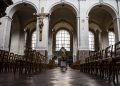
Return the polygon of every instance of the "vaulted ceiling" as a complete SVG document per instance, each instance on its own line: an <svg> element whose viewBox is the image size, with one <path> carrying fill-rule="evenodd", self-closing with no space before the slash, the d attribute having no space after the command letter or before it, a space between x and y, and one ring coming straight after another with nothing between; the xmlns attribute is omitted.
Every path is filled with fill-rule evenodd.
<svg viewBox="0 0 120 86"><path fill-rule="evenodd" d="M65 4L66 5L61 6L63 5L56 6L58 7L51 13L50 20L50 28L53 28L55 25L56 24L62 21L69 23L73 28L75 28L76 22L76 15L70 7L71 6L69 6Z"/></svg>
<svg viewBox="0 0 120 86"><path fill-rule="evenodd" d="M97 24L97 26L98 24L101 29L102 30L103 30L109 26L110 27L113 23L113 19L110 13L101 7L97 7L97 8L91 10L89 14L89 22L92 23L90 22L94 23L93 22Z"/></svg>
<svg viewBox="0 0 120 86"><path fill-rule="evenodd" d="M27 4L21 4L21 8L16 11L14 15L17 15L21 24L23 27L24 28L27 24L32 22L35 21L36 21L36 17L32 15L34 14L33 13L37 12L35 10L31 5ZM14 17L13 15L13 19L14 21Z"/></svg>

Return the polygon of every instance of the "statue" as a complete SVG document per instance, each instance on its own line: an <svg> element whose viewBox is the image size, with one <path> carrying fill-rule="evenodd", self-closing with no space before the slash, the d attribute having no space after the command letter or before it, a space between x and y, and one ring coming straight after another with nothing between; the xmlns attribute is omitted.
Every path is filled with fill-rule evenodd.
<svg viewBox="0 0 120 86"><path fill-rule="evenodd" d="M41 14L39 17L39 40L42 41L42 30L44 25L43 21L44 17L44 15L42 16Z"/></svg>
<svg viewBox="0 0 120 86"><path fill-rule="evenodd" d="M44 13L44 8L42 6L41 13L34 13L33 15L37 16L39 20L39 40L42 41L42 30L44 25L43 20L46 16L47 18L49 14L48 13Z"/></svg>
<svg viewBox="0 0 120 86"><path fill-rule="evenodd" d="M67 63L66 54L66 50L63 46L60 50L60 54L61 58L60 63L61 71L66 71L67 69Z"/></svg>
<svg viewBox="0 0 120 86"><path fill-rule="evenodd" d="M66 51L64 47L63 46L60 50L60 52L61 60L65 60L66 58L66 52L65 54Z"/></svg>

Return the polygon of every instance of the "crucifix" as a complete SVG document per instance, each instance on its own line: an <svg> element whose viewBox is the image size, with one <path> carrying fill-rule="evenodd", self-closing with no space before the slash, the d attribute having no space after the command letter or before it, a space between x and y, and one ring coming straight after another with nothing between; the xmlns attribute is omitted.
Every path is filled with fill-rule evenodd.
<svg viewBox="0 0 120 86"><path fill-rule="evenodd" d="M39 40L42 41L42 32L44 24L43 21L44 18L49 16L49 14L48 13L44 13L44 8L42 6L41 13L33 13L33 16L34 14L37 18L38 16L39 24Z"/></svg>

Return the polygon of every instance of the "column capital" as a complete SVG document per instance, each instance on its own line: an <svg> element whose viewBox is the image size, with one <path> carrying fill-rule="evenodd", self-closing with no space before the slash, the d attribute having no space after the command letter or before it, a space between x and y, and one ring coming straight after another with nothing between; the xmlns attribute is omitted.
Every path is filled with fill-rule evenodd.
<svg viewBox="0 0 120 86"><path fill-rule="evenodd" d="M78 19L80 19L80 16L75 17Z"/></svg>
<svg viewBox="0 0 120 86"><path fill-rule="evenodd" d="M114 19L113 17L113 21L118 20L116 19L120 20L120 17L115 17Z"/></svg>
<svg viewBox="0 0 120 86"><path fill-rule="evenodd" d="M8 19L12 22L13 19L9 16L5 16L6 19Z"/></svg>

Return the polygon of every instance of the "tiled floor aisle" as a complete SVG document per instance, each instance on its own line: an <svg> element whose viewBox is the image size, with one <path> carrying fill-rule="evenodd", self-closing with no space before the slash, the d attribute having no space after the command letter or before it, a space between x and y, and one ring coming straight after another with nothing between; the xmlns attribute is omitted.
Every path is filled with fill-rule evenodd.
<svg viewBox="0 0 120 86"><path fill-rule="evenodd" d="M108 84L108 82L104 80L99 80L91 77L85 74L81 73L77 70L70 69L70 68L65 72L60 72L62 71L58 68L50 70L46 71L48 72L43 72L39 74L33 75L31 75L27 76L29 75L19 76L18 75L14 76L14 75L10 73L11 74L0 74L0 86L113 86L112 84ZM116 86L120 86L120 84L118 85Z"/></svg>

